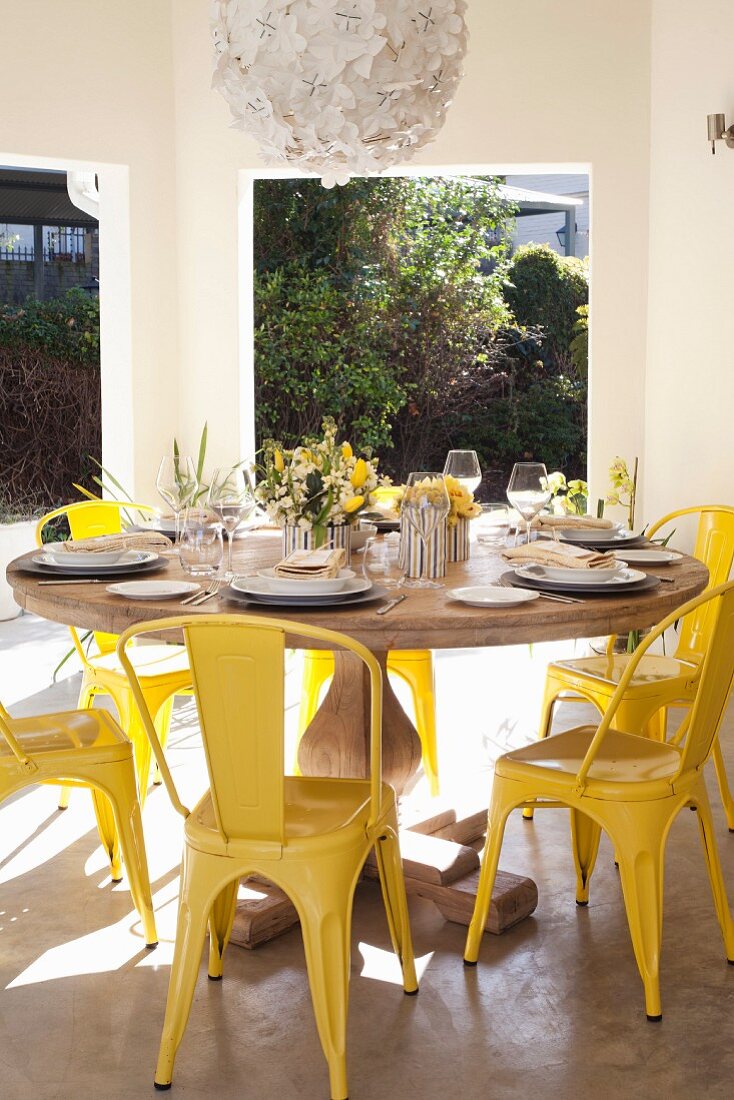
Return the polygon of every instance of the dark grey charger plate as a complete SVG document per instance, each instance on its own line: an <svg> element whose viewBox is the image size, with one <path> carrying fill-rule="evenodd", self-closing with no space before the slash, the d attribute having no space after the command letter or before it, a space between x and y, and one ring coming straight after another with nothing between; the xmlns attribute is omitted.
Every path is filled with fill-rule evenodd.
<svg viewBox="0 0 734 1100"><path fill-rule="evenodd" d="M585 549L596 550L602 552L610 550L615 550L623 552L625 548L638 549L651 546L650 541L643 536L637 536L633 538L625 539L611 539L587 541L577 538L567 539L559 531L559 537L560 541L572 545L580 546Z"/></svg>
<svg viewBox="0 0 734 1100"><path fill-rule="evenodd" d="M316 610L325 609L335 609L340 607L369 602L386 597L390 594L387 588L374 584L371 589L347 597L339 598L325 596L316 602L312 598L275 596L271 597L241 593L228 587L224 593L225 597L239 603L248 603L271 607L297 607Z"/></svg>
<svg viewBox="0 0 734 1100"><path fill-rule="evenodd" d="M19 562L17 566L19 571L43 576L48 578L55 577L77 577L81 579L104 579L108 577L131 576L157 571L168 568L169 561L159 556L154 560L135 566L114 566L108 569L101 570L92 566L84 568L70 568L45 566L31 560Z"/></svg>
<svg viewBox="0 0 734 1100"><path fill-rule="evenodd" d="M500 581L504 585L541 591L554 592L571 595L576 597L589 596L609 596L625 594L636 594L656 588L661 582L659 577L649 574L642 579L631 584L614 586L607 584L592 584L580 586L571 584L565 582L519 577L513 569L501 575Z"/></svg>

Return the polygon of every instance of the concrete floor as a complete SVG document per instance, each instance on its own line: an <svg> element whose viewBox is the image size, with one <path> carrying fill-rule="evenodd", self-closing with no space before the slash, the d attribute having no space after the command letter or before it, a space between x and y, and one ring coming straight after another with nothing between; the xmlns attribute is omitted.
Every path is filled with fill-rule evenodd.
<svg viewBox="0 0 734 1100"><path fill-rule="evenodd" d="M411 899L413 932L422 978L419 998L403 997L375 884L359 885L355 908L349 1036L349 1068L352 1100L520 1098L536 1093L552 1100L578 1096L648 1098L730 1097L734 1092L734 967L727 967L711 901L693 813L683 813L672 830L668 848L662 985L664 1021L648 1024L611 852L604 841L587 909L576 908L566 814L547 810L530 825L516 814L510 823L502 865L537 880L541 899L535 915L501 937L486 936L479 968L466 971L461 962L465 928L445 922L429 902ZM80 791L65 814L57 814L52 788L27 791L0 807L0 1097L4 1100L71 1100L80 1097L134 1100L153 1095L152 1081L168 980L182 830L161 789L152 790L145 811L145 826L161 946L146 953L125 882L113 888L96 837L88 796ZM230 948L223 983L208 983L203 967L188 1028L177 1059L173 1095L189 1099L326 1100L329 1087L310 1006L298 929L254 952ZM473 776L488 794L490 761L500 749L529 737L548 647L437 656L442 779L452 796ZM64 630L28 616L0 627L0 696L15 714L64 708L77 694L77 675L49 688L50 672L67 647ZM169 757L186 799L201 789L203 762L191 703L177 710ZM734 836L727 833L713 777L708 778L726 875L734 885ZM729 715L723 748L734 778L734 715ZM291 736L299 672L297 663L289 672Z"/></svg>

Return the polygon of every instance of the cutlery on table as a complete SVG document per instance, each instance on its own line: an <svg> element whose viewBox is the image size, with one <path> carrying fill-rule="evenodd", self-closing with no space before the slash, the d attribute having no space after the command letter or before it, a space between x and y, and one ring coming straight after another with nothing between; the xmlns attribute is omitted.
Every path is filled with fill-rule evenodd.
<svg viewBox="0 0 734 1100"><path fill-rule="evenodd" d="M224 580L216 580L205 592L197 594L194 598L189 601L189 606L197 607L215 598L219 594L220 590L226 583Z"/></svg>
<svg viewBox="0 0 734 1100"><path fill-rule="evenodd" d="M543 592L539 592L539 598L548 600L554 602L569 604L574 604L583 603L582 599L574 597L565 596L558 594L551 594Z"/></svg>
<svg viewBox="0 0 734 1100"><path fill-rule="evenodd" d="M387 613L407 598L407 594L402 594L397 596L389 601L377 610L377 614L382 615Z"/></svg>
<svg viewBox="0 0 734 1100"><path fill-rule="evenodd" d="M204 598L214 595L218 590L218 587L222 582L218 580L213 580L204 591L200 590L186 597L180 601L180 605L184 605L193 604Z"/></svg>

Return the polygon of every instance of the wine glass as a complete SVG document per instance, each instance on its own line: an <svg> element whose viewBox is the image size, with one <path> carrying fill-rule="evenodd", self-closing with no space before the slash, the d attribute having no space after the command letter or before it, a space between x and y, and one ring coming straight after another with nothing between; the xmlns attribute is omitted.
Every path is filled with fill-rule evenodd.
<svg viewBox="0 0 734 1100"><path fill-rule="evenodd" d="M446 519L450 510L450 501L442 473L422 471L409 474L401 506L401 515L417 534L421 542L423 550L422 559L423 569L427 566L429 541L439 525ZM427 588L441 588L442 584L427 578L412 579L405 581L406 587Z"/></svg>
<svg viewBox="0 0 734 1100"><path fill-rule="evenodd" d="M472 450L452 450L448 452L444 468L443 474L452 476L470 493L474 493L481 483L482 475L476 451Z"/></svg>
<svg viewBox="0 0 734 1100"><path fill-rule="evenodd" d="M173 455L162 458L156 479L156 487L161 497L169 505L175 516L175 542L179 543L180 533L180 513L194 502L199 486L193 459L189 456Z"/></svg>
<svg viewBox="0 0 734 1100"><path fill-rule="evenodd" d="M531 540L531 521L551 499L551 492L548 482L548 477L545 465L541 463L521 462L514 465L506 493L508 500L525 521L528 544Z"/></svg>
<svg viewBox="0 0 734 1100"><path fill-rule="evenodd" d="M400 536L395 532L381 537L371 537L367 539L363 555L363 572L366 578L375 584L381 584L390 588L400 588L406 575L400 551Z"/></svg>
<svg viewBox="0 0 734 1100"><path fill-rule="evenodd" d="M227 534L228 544L226 579L230 582L234 575L232 567L232 548L233 536L240 524L250 516L257 506L248 472L240 466L229 468L219 468L214 471L208 495L208 504L218 515Z"/></svg>

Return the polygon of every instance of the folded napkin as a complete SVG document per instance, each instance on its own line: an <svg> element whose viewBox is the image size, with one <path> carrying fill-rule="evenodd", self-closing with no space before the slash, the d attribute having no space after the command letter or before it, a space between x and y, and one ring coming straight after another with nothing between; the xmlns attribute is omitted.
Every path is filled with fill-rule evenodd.
<svg viewBox="0 0 734 1100"><path fill-rule="evenodd" d="M64 552L71 553L82 551L88 553L103 552L107 553L116 551L139 550L162 552L171 548L173 544L171 539L160 533L152 532L122 532L116 534L78 540L70 540L59 544Z"/></svg>
<svg viewBox="0 0 734 1100"><path fill-rule="evenodd" d="M539 528L579 528L602 529L611 529L614 525L611 520L585 515L558 515L557 514L538 514L537 520Z"/></svg>
<svg viewBox="0 0 734 1100"><path fill-rule="evenodd" d="M309 550L302 549L293 551L273 569L276 577L290 579L330 579L337 576L344 563L346 555L344 548Z"/></svg>
<svg viewBox="0 0 734 1100"><path fill-rule="evenodd" d="M575 545L541 542L534 542L517 547L504 550L502 554L503 559L509 562L521 564L528 564L532 563L563 568L593 569L597 570L615 568L618 562L611 553L601 553L587 550Z"/></svg>

